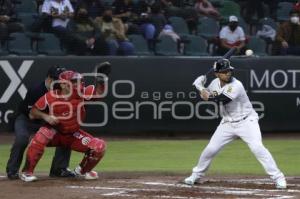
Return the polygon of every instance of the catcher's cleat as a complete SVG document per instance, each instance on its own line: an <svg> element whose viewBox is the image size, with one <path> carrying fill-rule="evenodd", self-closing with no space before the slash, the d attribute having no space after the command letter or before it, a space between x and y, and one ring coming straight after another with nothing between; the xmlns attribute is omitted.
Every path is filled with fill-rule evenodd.
<svg viewBox="0 0 300 199"><path fill-rule="evenodd" d="M95 171L85 172L87 173L83 174L81 172L81 168L82 167L78 166L74 169L74 172L78 177L82 177L86 180L95 180L99 178L98 173Z"/></svg>
<svg viewBox="0 0 300 199"><path fill-rule="evenodd" d="M95 171L91 171L84 174L84 179L89 180L95 180L99 178L98 175L99 174Z"/></svg>
<svg viewBox="0 0 300 199"><path fill-rule="evenodd" d="M21 175L19 176L22 181L28 182L32 182L37 180L37 177L35 176L31 173L21 173Z"/></svg>
<svg viewBox="0 0 300 199"><path fill-rule="evenodd" d="M188 185L194 185L194 184L199 182L200 180L200 178L198 174L196 173L192 173L192 175L184 179L184 183Z"/></svg>
<svg viewBox="0 0 300 199"><path fill-rule="evenodd" d="M287 188L287 184L285 178L286 177L281 177L277 179L276 180L275 185L277 189L286 189Z"/></svg>

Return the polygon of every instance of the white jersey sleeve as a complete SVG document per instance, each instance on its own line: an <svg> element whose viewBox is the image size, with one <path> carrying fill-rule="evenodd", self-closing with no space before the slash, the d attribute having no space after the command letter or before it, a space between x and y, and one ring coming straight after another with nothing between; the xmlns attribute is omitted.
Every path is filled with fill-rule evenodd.
<svg viewBox="0 0 300 199"><path fill-rule="evenodd" d="M50 0L45 0L42 5L41 12L42 13L52 14L51 13L51 12L50 9L51 11L50 6L51 8L50 4Z"/></svg>
<svg viewBox="0 0 300 199"><path fill-rule="evenodd" d="M239 96L242 92L244 90L243 86L240 82L236 81L234 83L228 84L224 87L222 94L224 94L224 95L232 100L233 100L239 97Z"/></svg>
<svg viewBox="0 0 300 199"><path fill-rule="evenodd" d="M74 10L72 5L69 0L66 0L65 2L67 7L68 7L70 13L74 13Z"/></svg>
<svg viewBox="0 0 300 199"><path fill-rule="evenodd" d="M239 40L241 41L245 41L246 40L244 31L242 27L238 26L237 29L237 31L239 35Z"/></svg>
<svg viewBox="0 0 300 199"><path fill-rule="evenodd" d="M226 38L226 34L227 30L226 31L226 26L222 28L219 34L220 39L225 39Z"/></svg>

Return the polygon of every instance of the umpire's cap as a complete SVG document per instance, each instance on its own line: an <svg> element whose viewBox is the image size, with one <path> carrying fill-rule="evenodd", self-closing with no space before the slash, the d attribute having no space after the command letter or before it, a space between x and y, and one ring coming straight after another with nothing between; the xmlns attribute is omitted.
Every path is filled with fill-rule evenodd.
<svg viewBox="0 0 300 199"><path fill-rule="evenodd" d="M234 67L232 67L229 60L227 59L221 59L215 62L213 68L214 66L214 72L218 72L217 73L219 72L230 71L234 70Z"/></svg>
<svg viewBox="0 0 300 199"><path fill-rule="evenodd" d="M55 80L58 80L60 73L64 72L65 71L67 70L63 67L57 66L53 66L51 67L50 67L48 71L47 76Z"/></svg>

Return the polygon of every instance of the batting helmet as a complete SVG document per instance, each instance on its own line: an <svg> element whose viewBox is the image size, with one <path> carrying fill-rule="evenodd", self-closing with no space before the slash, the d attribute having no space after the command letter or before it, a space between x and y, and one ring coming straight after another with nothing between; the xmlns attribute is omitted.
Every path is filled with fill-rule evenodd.
<svg viewBox="0 0 300 199"><path fill-rule="evenodd" d="M232 67L229 60L227 59L221 59L215 62L213 68L214 66L214 72L218 72L217 73L219 72L230 71L234 70L234 67Z"/></svg>

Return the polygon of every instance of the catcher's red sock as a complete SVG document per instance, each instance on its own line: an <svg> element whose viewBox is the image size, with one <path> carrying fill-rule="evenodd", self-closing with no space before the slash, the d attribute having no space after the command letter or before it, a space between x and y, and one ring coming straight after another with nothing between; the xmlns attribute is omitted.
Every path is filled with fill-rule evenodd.
<svg viewBox="0 0 300 199"><path fill-rule="evenodd" d="M86 172L90 172L98 163L102 158L104 156L104 152L102 152L98 153L94 151L90 151L86 153L83 159L80 164L81 170L81 174L85 174Z"/></svg>

